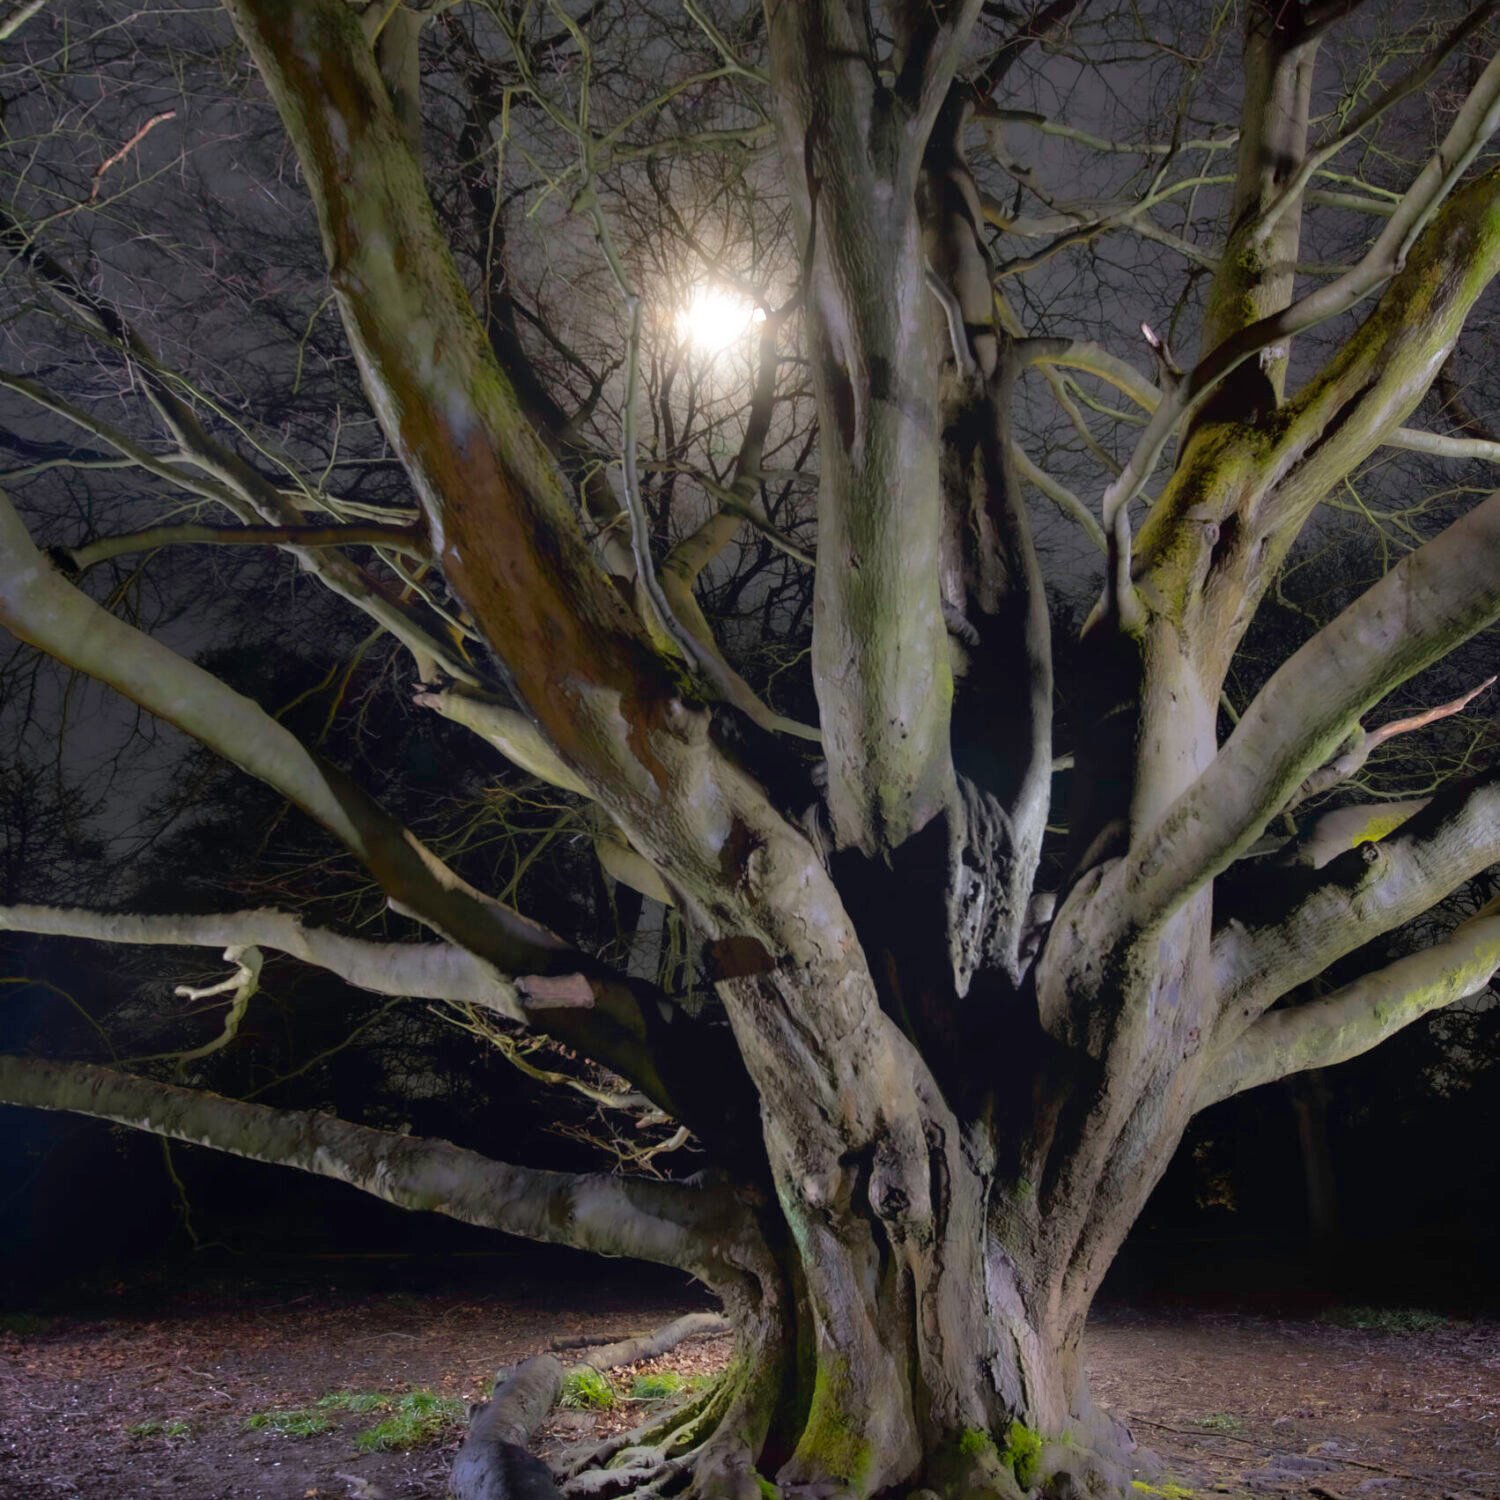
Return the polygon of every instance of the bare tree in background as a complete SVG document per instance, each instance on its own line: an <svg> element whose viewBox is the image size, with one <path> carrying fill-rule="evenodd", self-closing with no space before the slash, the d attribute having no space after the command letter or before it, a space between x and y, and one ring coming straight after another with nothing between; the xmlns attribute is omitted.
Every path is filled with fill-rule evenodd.
<svg viewBox="0 0 1500 1500"><path fill-rule="evenodd" d="M1247 1L1237 9L921 0L447 5L228 0L228 27L123 14L84 42L49 8L10 17L8 251L10 411L37 424L11 480L49 553L7 502L0 514L0 617L16 637L217 751L316 821L426 936L385 943L271 908L183 918L12 904L3 926L115 942L224 946L228 1043L273 950L377 993L465 1005L503 1040L541 1033L608 1070L616 1096L696 1140L711 1166L692 1180L550 1173L329 1117L277 1110L95 1065L0 1057L0 1099L84 1114L336 1177L396 1202L537 1238L685 1267L723 1299L740 1351L719 1387L565 1482L567 1493L1050 1495L1127 1495L1130 1438L1088 1399L1079 1342L1099 1282L1195 1112L1244 1088L1341 1061L1488 983L1500 962L1500 910L1488 905L1389 964L1319 989L1331 964L1429 914L1500 861L1500 783L1471 750L1419 796L1372 803L1359 793L1390 740L1452 734L1485 677L1483 633L1500 613L1500 502L1468 482L1500 453L1487 431L1486 289L1500 265L1500 173L1484 155L1500 117L1495 10ZM270 545L396 645L415 698L582 806L608 879L675 914L698 954L655 980L475 887L281 721L133 622L183 606L165 560ZM1384 572L1291 648L1248 635L1264 597L1343 506L1376 523ZM557 1389L547 1364L520 1373L477 1421L453 1482L468 1497L548 1484L519 1449ZM1053 645L1053 607L1094 593L1078 641ZM692 320L713 314L718 355L691 348ZM273 594L277 573L205 574ZM323 264L304 255L309 199Z"/></svg>

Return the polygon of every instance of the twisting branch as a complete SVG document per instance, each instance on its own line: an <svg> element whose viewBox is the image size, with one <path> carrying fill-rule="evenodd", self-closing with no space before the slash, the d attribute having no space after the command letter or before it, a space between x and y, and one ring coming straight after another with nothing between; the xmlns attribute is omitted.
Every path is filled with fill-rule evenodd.
<svg viewBox="0 0 1500 1500"><path fill-rule="evenodd" d="M1268 1013L1248 1028L1205 1073L1197 1108L1299 1071L1330 1066L1361 1054L1427 1014L1485 990L1500 968L1500 903L1497 899L1454 930L1445 940L1347 984L1326 997Z"/></svg>

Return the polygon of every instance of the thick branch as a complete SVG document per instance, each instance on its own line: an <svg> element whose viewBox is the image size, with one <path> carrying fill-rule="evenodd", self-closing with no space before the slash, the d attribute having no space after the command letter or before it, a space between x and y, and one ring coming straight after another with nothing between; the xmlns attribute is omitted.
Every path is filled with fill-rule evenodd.
<svg viewBox="0 0 1500 1500"><path fill-rule="evenodd" d="M584 796L591 796L588 786L557 754L531 719L525 714L472 691L453 688L440 691L422 691L415 695L414 702L470 729L497 749L516 766L555 787Z"/></svg>
<svg viewBox="0 0 1500 1500"><path fill-rule="evenodd" d="M1287 192L1288 179L1298 180L1305 158L1317 40L1306 37L1277 4L1254 0L1246 8L1247 35L1242 63L1245 75L1236 181L1230 207L1228 240L1210 285L1202 333L1203 349L1210 352L1250 323L1282 311L1291 299L1301 230L1301 195ZM1283 341L1261 361L1264 374L1279 395L1289 352Z"/></svg>
<svg viewBox="0 0 1500 1500"><path fill-rule="evenodd" d="M1430 797L1387 802L1346 806L1319 815L1297 836L1279 850L1271 864L1278 867L1295 866L1320 870L1337 857L1357 847L1384 839L1428 805Z"/></svg>
<svg viewBox="0 0 1500 1500"><path fill-rule="evenodd" d="M1262 1016L1205 1073L1198 1107L1303 1070L1330 1066L1362 1054L1427 1014L1485 990L1500 967L1500 904L1493 902L1441 942L1353 982L1323 998Z"/></svg>
<svg viewBox="0 0 1500 1500"><path fill-rule="evenodd" d="M107 612L60 576L35 548L9 502L0 494L0 622L22 639L119 691L275 789L327 828L370 870L393 905L456 943L502 975L526 975L519 1006L506 1012L611 1067L705 1140L733 1150L752 1108L742 1066L724 1029L694 1025L649 986L616 978L542 928L469 886L337 769L316 759L276 719L205 671ZM501 981L492 993L503 1001L509 994Z"/></svg>
<svg viewBox="0 0 1500 1500"><path fill-rule="evenodd" d="M1279 998L1312 979L1345 954L1415 918L1500 859L1500 777L1492 772L1480 781L1452 786L1406 817L1400 808L1390 816L1391 832L1357 841L1314 871L1302 867L1277 869L1267 890L1237 899L1227 894L1220 915L1224 923L1213 944L1214 977L1227 1031L1232 1035L1265 1011Z"/></svg>
<svg viewBox="0 0 1500 1500"><path fill-rule="evenodd" d="M1493 463L1500 462L1500 443L1481 437L1470 437L1432 433L1408 427L1399 427L1385 437L1384 446L1440 457L1462 460L1478 460Z"/></svg>
<svg viewBox="0 0 1500 1500"><path fill-rule="evenodd" d="M511 674L518 697L549 742L651 864L672 871L674 895L703 933L725 979L765 976L759 1012L726 990L739 1037L785 1023L790 1010L820 1038L795 1054L808 1060L791 1078L769 1078L752 1066L757 1086L791 1086L809 1120L834 1118L859 1106L815 1063L858 1033L889 1044L889 1029L838 894L805 837L776 810L760 785L712 741L707 712L685 699L679 673L656 650L588 551L550 453L522 415L510 383L493 360L356 20L338 0L231 0L230 12L257 64L299 157L319 218L330 273L368 395L427 515L435 553L450 585ZM907 709L928 724L932 685L902 657ZM934 647L946 651L934 573L928 569ZM705 1097L724 1088L724 1079L700 1065L695 1079ZM885 402L891 418L916 431L902 395ZM782 6L772 27L805 13L801 4ZM921 562L902 558L897 570L915 575ZM910 303L927 297L916 274ZM560 996L557 1022L571 1012Z"/></svg>
<svg viewBox="0 0 1500 1500"><path fill-rule="evenodd" d="M1461 334L1466 317L1500 268L1500 173L1478 178L1443 208L1378 302L1317 375L1272 414L1264 402L1213 408L1189 442L1176 471L1140 531L1135 567L1139 596L1189 645L1196 670L1210 686L1220 683L1260 600L1317 504L1373 452L1422 398Z"/></svg>
<svg viewBox="0 0 1500 1500"><path fill-rule="evenodd" d="M843 0L798 0L769 8L769 42L784 167L808 250L804 273L811 352L822 437L812 665L829 774L828 799L837 841L876 856L895 848L955 803L957 792L949 749L950 661L939 588L941 513L938 490L936 305L927 284L927 261L914 196L931 119L925 101L916 120L891 104L863 7ZM953 6L912 6L931 13L907 56L908 67L923 73Z"/></svg>
<svg viewBox="0 0 1500 1500"><path fill-rule="evenodd" d="M726 1278L724 1248L755 1233L729 1190L623 1178L612 1174L577 1175L506 1165L440 1140L419 1138L350 1123L326 1114L282 1110L161 1083L88 1064L65 1064L0 1055L0 1102L77 1113L260 1161L289 1166L342 1181L405 1208L438 1212L469 1223L541 1241L660 1262L691 1271L713 1284Z"/></svg>

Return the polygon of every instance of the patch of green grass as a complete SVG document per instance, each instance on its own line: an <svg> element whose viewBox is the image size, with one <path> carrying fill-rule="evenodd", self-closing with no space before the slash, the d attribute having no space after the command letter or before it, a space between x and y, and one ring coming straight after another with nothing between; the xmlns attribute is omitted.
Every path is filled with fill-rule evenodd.
<svg viewBox="0 0 1500 1500"><path fill-rule="evenodd" d="M304 1438L320 1435L331 1430L333 1425L327 1417L314 1408L276 1409L251 1414L244 1423L247 1430L269 1431L282 1436Z"/></svg>
<svg viewBox="0 0 1500 1500"><path fill-rule="evenodd" d="M149 1420L138 1423L126 1428L126 1435L134 1438L143 1439L155 1437L176 1438L190 1437L192 1429L187 1421L179 1419L165 1420Z"/></svg>
<svg viewBox="0 0 1500 1500"><path fill-rule="evenodd" d="M1243 1431L1245 1425L1242 1419L1231 1413L1220 1412L1207 1415L1201 1418L1194 1419L1194 1425L1207 1431L1227 1433L1238 1433Z"/></svg>
<svg viewBox="0 0 1500 1500"><path fill-rule="evenodd" d="M1326 1321L1345 1328L1393 1333L1424 1333L1438 1331L1451 1326L1450 1320L1438 1313L1418 1308L1381 1308L1365 1306L1338 1306L1328 1310L1324 1315Z"/></svg>
<svg viewBox="0 0 1500 1500"><path fill-rule="evenodd" d="M634 1400L659 1400L682 1393L687 1387L687 1383L679 1373L669 1370L639 1374L634 1378L629 1397Z"/></svg>
<svg viewBox="0 0 1500 1500"><path fill-rule="evenodd" d="M389 1400L390 1414L383 1421L361 1433L355 1438L356 1446L363 1451L403 1451L436 1443L447 1437L451 1429L462 1425L466 1417L464 1403L429 1390L416 1390Z"/></svg>
<svg viewBox="0 0 1500 1500"><path fill-rule="evenodd" d="M1153 1497L1153 1500L1196 1500L1196 1492L1174 1483L1165 1483L1161 1487L1137 1480L1132 1482L1132 1490L1144 1496Z"/></svg>
<svg viewBox="0 0 1500 1500"><path fill-rule="evenodd" d="M360 1414L367 1414L388 1409L398 1399L394 1395L375 1392L357 1392L345 1390L331 1393L319 1399L316 1405L318 1409L345 1411Z"/></svg>
<svg viewBox="0 0 1500 1500"><path fill-rule="evenodd" d="M607 1410L615 1404L616 1394L611 1384L603 1375L588 1366L568 1373L563 1382L561 1401L561 1406L578 1409Z"/></svg>

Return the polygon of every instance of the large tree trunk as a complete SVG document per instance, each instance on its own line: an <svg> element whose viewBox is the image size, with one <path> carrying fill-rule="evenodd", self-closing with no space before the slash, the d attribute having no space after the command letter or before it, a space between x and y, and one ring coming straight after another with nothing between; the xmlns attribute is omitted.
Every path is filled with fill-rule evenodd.
<svg viewBox="0 0 1500 1500"><path fill-rule="evenodd" d="M1126 1495L1130 1487L1129 1434L1092 1406L1081 1359L1082 1300L1064 1265L1051 1264L1025 1209L1026 1185L1013 1183L1004 1193L969 1163L933 1144L934 1195L926 1222L889 1191L881 1197L881 1167L867 1160L853 1170L842 1202L813 1203L806 1184L778 1175L779 1192L794 1230L787 1285L807 1288L807 1297L788 1308L799 1356L795 1379L783 1385L772 1429L791 1450L768 1446L759 1464L788 1493L865 1495L889 1488L932 1488L945 1495Z"/></svg>
<svg viewBox="0 0 1500 1500"><path fill-rule="evenodd" d="M568 1481L569 1494L616 1494L672 1475L695 1494L751 1496L768 1480L786 1495L851 1496L929 1489L946 1496L1125 1498L1131 1491L1134 1444L1126 1428L1092 1405L1082 1359L1083 1322L1098 1279L1135 1212L1134 1197L1110 1199L1107 1180L1119 1163L1093 1129L1078 1132L1090 1158L1103 1166L1096 1213L1079 1222L1076 1243L1056 1233L1039 1201L1048 1185L1000 1171L977 1130L964 1130L940 1107L929 1114L923 1136L904 1147L892 1133L860 1148L851 1137L836 1172L818 1173L802 1153L771 1136L776 1203L762 1205L779 1277L759 1280L771 1296L738 1307L740 1351L723 1384L716 1413L689 1412L678 1430L607 1454L614 1468L596 1468ZM918 1064L887 1093L923 1086ZM1076 1187L1076 1169L1063 1169L1054 1181Z"/></svg>

